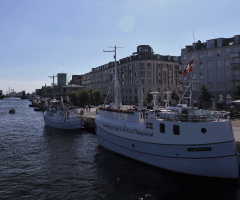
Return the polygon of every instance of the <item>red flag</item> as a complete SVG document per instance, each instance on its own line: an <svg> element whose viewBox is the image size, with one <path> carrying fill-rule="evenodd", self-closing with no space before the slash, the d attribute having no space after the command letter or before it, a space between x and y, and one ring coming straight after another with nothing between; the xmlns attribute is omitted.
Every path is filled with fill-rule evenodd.
<svg viewBox="0 0 240 200"><path fill-rule="evenodd" d="M184 71L184 76L183 74L184 78L188 72L193 71L193 61L192 59L186 67Z"/></svg>

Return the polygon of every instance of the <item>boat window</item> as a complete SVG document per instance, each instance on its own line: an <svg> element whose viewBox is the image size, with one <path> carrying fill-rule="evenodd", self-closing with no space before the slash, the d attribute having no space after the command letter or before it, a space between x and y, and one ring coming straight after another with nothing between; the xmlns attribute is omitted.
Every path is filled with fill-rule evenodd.
<svg viewBox="0 0 240 200"><path fill-rule="evenodd" d="M173 131L174 135L180 135L180 130L179 125L173 125Z"/></svg>
<svg viewBox="0 0 240 200"><path fill-rule="evenodd" d="M148 113L145 113L145 118L148 118Z"/></svg>
<svg viewBox="0 0 240 200"><path fill-rule="evenodd" d="M165 124L161 123L160 124L160 131L161 133L165 133Z"/></svg>

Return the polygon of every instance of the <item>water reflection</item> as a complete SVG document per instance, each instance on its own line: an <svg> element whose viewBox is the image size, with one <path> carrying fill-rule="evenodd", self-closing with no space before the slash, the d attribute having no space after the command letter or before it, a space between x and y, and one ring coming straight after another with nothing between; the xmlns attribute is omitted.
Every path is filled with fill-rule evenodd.
<svg viewBox="0 0 240 200"><path fill-rule="evenodd" d="M238 199L240 190L238 180L229 180L210 178L187 175L173 172L156 168L127 158L111 152L101 147L98 147L95 159L98 171L98 179L96 179L96 185L101 185L102 192L100 197L103 199L121 199L192 199ZM103 183L102 180L106 180Z"/></svg>

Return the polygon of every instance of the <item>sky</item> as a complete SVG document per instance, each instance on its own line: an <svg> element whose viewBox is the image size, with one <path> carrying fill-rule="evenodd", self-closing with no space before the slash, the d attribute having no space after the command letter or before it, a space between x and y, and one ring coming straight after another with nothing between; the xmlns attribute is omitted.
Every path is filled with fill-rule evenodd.
<svg viewBox="0 0 240 200"><path fill-rule="evenodd" d="M220 37L227 38L240 34L240 0L142 0L23 0L0 0L0 88L5 95L11 88L18 92L24 90L31 93L45 85L50 86L52 81L50 77L59 73L66 73L69 81L72 75L81 75L89 72L94 68L114 60L112 53L103 53L103 50L112 50L109 46L115 46L124 47L117 50L117 60L132 55L137 49L137 45L150 45L153 49L154 53L162 55L180 56L182 48L199 40L204 41Z"/></svg>

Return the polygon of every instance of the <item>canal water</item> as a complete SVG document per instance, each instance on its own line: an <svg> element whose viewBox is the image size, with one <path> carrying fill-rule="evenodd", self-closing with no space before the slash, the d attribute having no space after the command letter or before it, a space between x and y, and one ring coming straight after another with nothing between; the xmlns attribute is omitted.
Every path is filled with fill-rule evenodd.
<svg viewBox="0 0 240 200"><path fill-rule="evenodd" d="M0 100L0 199L39 199L54 199L105 200L142 200L153 199L157 200L174 199L225 199L229 200L240 199L240 180L227 180L211 178L205 178L180 174L152 167L116 154L105 149L99 146L95 132L86 130L76 131L70 131L54 129L44 126L43 116L43 112L35 112L29 105L30 101L12 98ZM11 108L16 110L16 114L8 114Z"/></svg>

